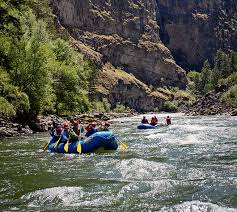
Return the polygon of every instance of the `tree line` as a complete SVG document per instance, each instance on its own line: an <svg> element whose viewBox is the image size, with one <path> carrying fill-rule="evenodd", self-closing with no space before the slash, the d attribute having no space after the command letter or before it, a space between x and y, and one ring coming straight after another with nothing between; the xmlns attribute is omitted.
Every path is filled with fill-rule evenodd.
<svg viewBox="0 0 237 212"><path fill-rule="evenodd" d="M0 117L6 118L19 117L24 117L27 119L32 119L40 113L55 113L59 114L68 113L77 113L87 111L92 107L88 97L89 83L93 76L95 69L94 65L84 58L83 55L73 49L68 41L61 38L59 36L48 22L49 18L44 18L41 14L44 8L35 7L34 1L14 0L0 0L0 80ZM41 1L45 3L49 1Z"/></svg>
<svg viewBox="0 0 237 212"><path fill-rule="evenodd" d="M208 60L205 61L201 72L194 71L190 71L187 75L190 81L189 85L189 89L194 95L199 96L204 95L215 88L216 86L221 85L226 85L228 88L228 90L222 94L221 99L224 102L230 107L237 108L237 53L233 51L226 53L221 50L218 50L214 60L214 64L215 65L211 66Z"/></svg>

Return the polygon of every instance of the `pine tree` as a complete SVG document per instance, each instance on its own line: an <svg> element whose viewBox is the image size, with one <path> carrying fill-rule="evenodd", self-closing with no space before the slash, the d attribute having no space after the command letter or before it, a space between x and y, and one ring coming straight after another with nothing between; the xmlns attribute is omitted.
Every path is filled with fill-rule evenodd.
<svg viewBox="0 0 237 212"><path fill-rule="evenodd" d="M204 94L209 91L211 87L210 83L211 75L211 68L208 60L207 59L204 63L201 73L200 82L199 89L201 94Z"/></svg>

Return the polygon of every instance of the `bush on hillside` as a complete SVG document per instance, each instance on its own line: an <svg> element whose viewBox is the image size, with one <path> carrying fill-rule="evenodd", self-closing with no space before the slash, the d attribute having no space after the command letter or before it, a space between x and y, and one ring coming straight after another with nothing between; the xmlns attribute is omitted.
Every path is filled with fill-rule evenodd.
<svg viewBox="0 0 237 212"><path fill-rule="evenodd" d="M174 102L168 101L167 100L164 104L163 110L167 112L177 112L178 108L177 102L173 101Z"/></svg>
<svg viewBox="0 0 237 212"><path fill-rule="evenodd" d="M229 77L225 79L221 79L219 82L219 84L224 84L229 86L233 86L233 85L237 84L237 72L233 72L235 73L232 73Z"/></svg>
<svg viewBox="0 0 237 212"><path fill-rule="evenodd" d="M13 116L17 114L15 113L22 114L26 111L29 111L29 107L30 107L28 96L24 93L20 91L19 87L11 85L9 76L6 71L2 68L0 66L0 93L2 98L1 101L1 110L0 112L2 117L6 117L10 119L11 115Z"/></svg>
<svg viewBox="0 0 237 212"><path fill-rule="evenodd" d="M119 113L129 112L131 110L129 108L124 106L125 105L120 104L117 104L116 106L117 107L113 109L114 112Z"/></svg>
<svg viewBox="0 0 237 212"><path fill-rule="evenodd" d="M7 118L7 119L12 117L16 115L16 111L14 109L13 105L9 103L6 99L0 96L0 117L3 118Z"/></svg>
<svg viewBox="0 0 237 212"><path fill-rule="evenodd" d="M2 81L1 95L8 103L13 105L15 113L8 113L8 116L25 113L32 118L40 113L49 112L56 112L59 114L67 112L74 113L89 111L91 106L88 96L89 82L93 77L94 68L92 64L85 60L81 54L77 52L70 46L68 42L61 39L56 35L49 34L54 30L50 30L46 22L38 18L42 18L49 23L50 14L42 14L42 10L37 11L36 3L29 4L34 8L34 12L28 7L14 7L14 1L9 1L7 5L0 0L0 10L6 11L2 21L6 24L0 26L0 67L2 66L5 71L1 71L2 75L1 79L7 79L7 81ZM42 4L46 7L48 4L45 0ZM15 25L10 22L15 21ZM11 16L14 15L14 20Z"/></svg>
<svg viewBox="0 0 237 212"><path fill-rule="evenodd" d="M222 95L222 101L226 102L229 107L237 107L237 85L233 85L235 86L230 87L230 89Z"/></svg>

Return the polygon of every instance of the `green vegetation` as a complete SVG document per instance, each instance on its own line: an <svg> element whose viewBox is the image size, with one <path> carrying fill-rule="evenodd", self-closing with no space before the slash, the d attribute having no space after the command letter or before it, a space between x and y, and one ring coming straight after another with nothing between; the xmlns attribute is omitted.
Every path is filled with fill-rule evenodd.
<svg viewBox="0 0 237 212"><path fill-rule="evenodd" d="M195 71L191 71L187 74L190 81L189 86L189 90L194 94L198 96L203 95L212 90L219 85L225 85L230 89L222 95L222 101L226 102L229 107L237 107L237 52L232 52L227 54L218 49L214 62L213 68L212 69L208 61L205 61L204 65L200 73Z"/></svg>
<svg viewBox="0 0 237 212"><path fill-rule="evenodd" d="M229 90L223 94L222 99L222 101L225 101L229 107L236 107L237 105L237 84L233 86L231 86Z"/></svg>
<svg viewBox="0 0 237 212"><path fill-rule="evenodd" d="M160 97L162 97L162 99L166 100L166 101L162 109L163 110L169 112L177 112L178 108L182 106L183 107L191 105L196 99L195 98L193 94L188 91L180 90L176 87L164 87L162 88L158 88L156 92L156 95Z"/></svg>
<svg viewBox="0 0 237 212"><path fill-rule="evenodd" d="M0 0L0 79L0 117L9 118L15 117L22 115L30 119L41 113L51 113L64 114L77 113L90 110L91 106L88 95L90 81L92 78L92 74L95 68L91 63L83 58L83 55L73 49L68 41L59 37L55 32L55 30L48 1L38 1L10 0L6 1Z"/></svg>
<svg viewBox="0 0 237 212"><path fill-rule="evenodd" d="M164 106L163 110L167 112L176 112L178 109L178 102L174 101L170 102L172 101L166 101L164 105Z"/></svg>
<svg viewBox="0 0 237 212"><path fill-rule="evenodd" d="M102 101L94 101L93 100L92 105L95 111L100 112L109 112L111 109L111 105L105 97Z"/></svg>
<svg viewBox="0 0 237 212"><path fill-rule="evenodd" d="M205 94L216 87L217 85L222 84L229 78L229 83L231 83L231 80L235 80L237 69L237 53L232 51L229 55L225 53L220 50L218 50L214 61L214 65L212 69L207 59L206 61L205 61L202 69L200 73L195 71L191 71L188 73L188 77L190 81L189 86L190 91L194 94L197 95L203 95Z"/></svg>
<svg viewBox="0 0 237 212"><path fill-rule="evenodd" d="M116 106L117 107L113 109L113 112L120 113L126 112L130 112L132 110L128 107L125 107L125 106L121 104L117 104Z"/></svg>
<svg viewBox="0 0 237 212"><path fill-rule="evenodd" d="M219 80L219 83L225 85L229 87L228 91L224 92L222 96L222 101L226 102L229 107L237 107L237 71L236 71L233 73L225 79ZM237 64L236 62L235 64Z"/></svg>
<svg viewBox="0 0 237 212"><path fill-rule="evenodd" d="M88 94L93 92L96 73L96 67L81 54L71 47L71 43L68 34L58 34L54 23L54 19L49 4L49 0L0 0L0 94L0 117L7 118L12 118L25 117L24 121L28 121L34 118L39 114L49 113L64 114L68 115L94 110L101 112L107 112L111 110L111 106L107 100L90 102ZM193 95L203 95L220 83L228 85L231 88L224 94L222 99L232 106L236 105L237 63L237 53L233 52L227 54L218 50L213 67L206 60L201 73L193 71L189 72L188 76L190 80L189 89ZM179 106L183 104L189 104L194 100L193 96L188 92L181 91L174 88L162 88L154 91L153 94L162 98L167 101L164 106L164 110L169 111L176 111ZM124 72L119 70L113 70L120 78L124 78L138 84L149 91L149 88L144 84L140 84L133 75ZM130 109L118 104L114 111L119 112L129 111ZM146 42L140 44L150 48L155 47ZM157 44L160 49L162 47Z"/></svg>

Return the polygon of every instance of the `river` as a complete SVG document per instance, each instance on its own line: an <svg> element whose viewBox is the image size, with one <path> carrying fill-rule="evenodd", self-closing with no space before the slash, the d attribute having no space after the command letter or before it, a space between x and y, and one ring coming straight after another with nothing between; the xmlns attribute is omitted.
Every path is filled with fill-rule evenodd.
<svg viewBox="0 0 237 212"><path fill-rule="evenodd" d="M126 143L130 148L126 151L119 151L114 154L95 154L73 155L55 154L42 151L42 147L48 139L47 133L18 138L9 138L0 140L0 211L139 211L203 211L220 211L237 211L237 117L221 116L212 116L190 117L179 114L171 114L172 120L171 126L153 130L137 130L136 127L142 117L122 118L113 120L112 129L118 139ZM165 114L158 115L159 122L164 122ZM150 118L151 114L146 116Z"/></svg>

